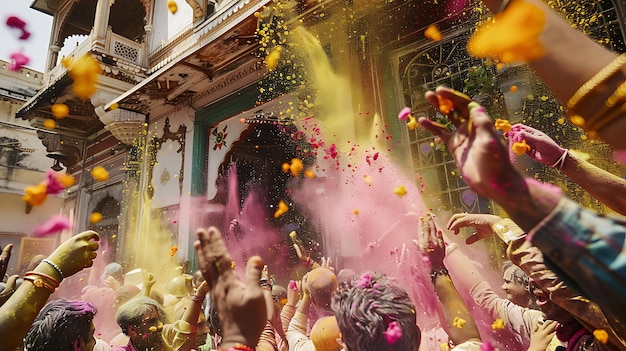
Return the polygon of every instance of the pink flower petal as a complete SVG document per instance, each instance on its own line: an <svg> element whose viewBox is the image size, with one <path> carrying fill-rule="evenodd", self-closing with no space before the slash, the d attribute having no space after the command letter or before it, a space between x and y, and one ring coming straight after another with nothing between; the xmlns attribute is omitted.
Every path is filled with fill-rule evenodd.
<svg viewBox="0 0 626 351"><path fill-rule="evenodd" d="M33 232L34 237L42 237L47 236L52 234L66 229L70 229L71 227L70 221L68 217L64 215L57 215L52 217L47 221L41 225L35 228Z"/></svg>
<svg viewBox="0 0 626 351"><path fill-rule="evenodd" d="M26 22L16 16L9 16L6 21L7 26L9 26L11 28L24 29L26 25Z"/></svg>
<svg viewBox="0 0 626 351"><path fill-rule="evenodd" d="M374 276L370 273L364 273L357 281L355 285L358 287L363 288L368 287L368 289L371 285L371 281L373 277Z"/></svg>
<svg viewBox="0 0 626 351"><path fill-rule="evenodd" d="M385 337L388 344L391 345L395 344L402 336L403 332L400 326L396 321L393 321L388 324L387 330L383 333Z"/></svg>
<svg viewBox="0 0 626 351"><path fill-rule="evenodd" d="M10 58L12 61L8 68L9 68L10 71L16 71L20 69L24 66L28 64L30 60L27 56L23 55L21 52L17 52L10 55Z"/></svg>
<svg viewBox="0 0 626 351"><path fill-rule="evenodd" d="M65 186L60 182L58 177L57 177L56 173L51 170L48 170L46 174L46 180L43 182L47 184L46 194L47 193L48 194L55 195L61 193L65 188Z"/></svg>
<svg viewBox="0 0 626 351"><path fill-rule="evenodd" d="M29 38L31 34L30 32L25 29L26 25L26 22L19 18L15 16L11 16L7 18L6 23L8 27L16 29L21 30L22 33L19 38L21 40L25 40Z"/></svg>
<svg viewBox="0 0 626 351"><path fill-rule="evenodd" d="M401 120L406 120L408 119L410 114L411 114L411 109L408 107L404 107L398 114L398 119Z"/></svg>

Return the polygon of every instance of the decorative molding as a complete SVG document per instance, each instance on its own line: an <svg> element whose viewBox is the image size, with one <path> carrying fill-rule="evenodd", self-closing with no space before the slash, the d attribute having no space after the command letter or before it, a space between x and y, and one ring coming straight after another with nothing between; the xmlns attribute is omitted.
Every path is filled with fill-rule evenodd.
<svg viewBox="0 0 626 351"><path fill-rule="evenodd" d="M153 173L158 151L161 149L163 143L168 140L177 141L180 146L176 153L181 153L181 165L179 173L179 193L182 194L183 181L184 177L185 149L186 127L184 124L179 125L178 129L175 133L170 130L171 124L167 116L163 130L163 136L159 138L154 136L150 141L148 156L148 181L147 190L149 198L153 198L154 190L152 183Z"/></svg>

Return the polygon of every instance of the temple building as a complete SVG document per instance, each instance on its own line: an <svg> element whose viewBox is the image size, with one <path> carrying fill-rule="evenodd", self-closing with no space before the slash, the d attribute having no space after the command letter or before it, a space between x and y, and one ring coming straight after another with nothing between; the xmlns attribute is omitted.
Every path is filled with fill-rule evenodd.
<svg viewBox="0 0 626 351"><path fill-rule="evenodd" d="M16 116L30 122L54 163L76 177L78 183L67 191L62 206L64 213L73 213L78 229L94 229L102 235L104 244L117 249L111 258L127 264L138 256L151 254L150 244L163 241L179 249L172 254L181 260L192 258L195 227L218 223L223 229L245 234L245 221L232 222L227 210L241 216L252 184L264 189L259 196L274 207L284 196L290 175L280 170L283 164L299 157L309 167L331 147L330 139L358 142L362 135L377 134L377 145L406 170L418 188L422 185L424 206L443 211L494 212L491 202L480 198L464 183L445 147L424 130L409 131L396 115L406 105L418 116L437 117L423 97L425 91L442 84L464 91L513 123L547 114L556 122L563 112L525 65L498 68L495 63L468 56L465 46L476 25L490 14L476 1L388 1L348 0L272 2L268 0L177 0L175 14L164 0L35 0L31 7L55 18L41 90L27 101ZM615 51L625 52L624 3L610 0L580 0L565 2L550 0L554 8L580 16L579 28ZM101 66L96 93L84 101L72 92L72 80L59 55L67 39L79 36L83 41L64 57L92 56ZM297 226L303 237L324 246L323 223L305 220L303 212L275 219L273 207L265 209L269 227L275 228L280 242L288 244L290 228ZM313 140L297 138L310 116L326 124L343 123L323 147ZM44 131L43 123L55 102L69 105L70 116L58 121L54 131ZM111 176L104 182L95 181L89 174L96 166L104 166ZM444 38L436 41L423 35L430 25L436 25ZM159 217L159 225L142 223L145 212ZM581 132L569 130L563 135L576 143ZM234 211L228 204L236 188L239 202ZM89 222L92 212L102 213L103 219L96 223ZM228 174L237 174L237 185L228 184ZM337 243L350 252L353 243ZM141 241L146 232L154 232L148 241ZM320 152L302 155L316 147Z"/></svg>

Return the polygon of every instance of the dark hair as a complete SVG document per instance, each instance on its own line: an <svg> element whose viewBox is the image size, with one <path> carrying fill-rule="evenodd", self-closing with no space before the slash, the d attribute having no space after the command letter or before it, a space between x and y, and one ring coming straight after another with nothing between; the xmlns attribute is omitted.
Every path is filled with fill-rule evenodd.
<svg viewBox="0 0 626 351"><path fill-rule="evenodd" d="M415 306L405 290L383 274L369 272L362 274L358 279L342 282L333 297L332 304L342 336L348 350L359 351L417 351L420 343L421 333L416 323L416 313Z"/></svg>
<svg viewBox="0 0 626 351"><path fill-rule="evenodd" d="M163 324L167 324L167 318L163 308L159 303L151 298L143 296L137 296L132 298L121 306L116 313L116 320L125 335L128 335L128 326L137 326L141 324L143 316L151 310L153 309L157 312L159 319Z"/></svg>
<svg viewBox="0 0 626 351"><path fill-rule="evenodd" d="M40 311L24 339L24 349L28 351L69 351L74 350L74 345L80 336L86 342L93 336L89 334L93 318L96 313L96 309L93 304L83 301L61 299L49 302Z"/></svg>

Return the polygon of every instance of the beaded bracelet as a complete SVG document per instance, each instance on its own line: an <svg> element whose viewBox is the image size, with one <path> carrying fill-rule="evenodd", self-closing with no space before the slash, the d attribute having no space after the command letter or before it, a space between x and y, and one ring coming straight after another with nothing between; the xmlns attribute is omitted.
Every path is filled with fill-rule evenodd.
<svg viewBox="0 0 626 351"><path fill-rule="evenodd" d="M62 271L58 265L46 258L41 261L51 266L59 275L61 280L64 279L64 276Z"/></svg>

